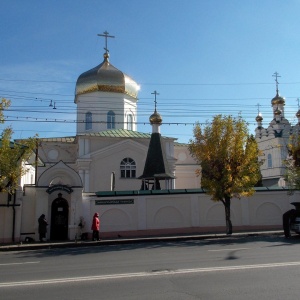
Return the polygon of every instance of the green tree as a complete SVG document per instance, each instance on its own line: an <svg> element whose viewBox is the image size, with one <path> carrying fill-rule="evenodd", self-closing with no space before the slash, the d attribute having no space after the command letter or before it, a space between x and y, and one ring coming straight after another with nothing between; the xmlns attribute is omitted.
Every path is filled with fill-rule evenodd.
<svg viewBox="0 0 300 300"><path fill-rule="evenodd" d="M212 196L212 200L222 202L225 208L226 228L227 235L232 233L232 224L230 214L231 199L234 197L240 198L243 196L251 196L254 192L254 187L260 178L260 163L258 159L260 153L256 142L253 136L249 134L247 124L241 117L235 118L228 116L216 115L211 124L207 123L202 130L200 124L196 124L194 131L194 139L190 140L189 149L192 156L198 161L201 168L196 171L199 177L201 174L201 186L208 194Z"/></svg>
<svg viewBox="0 0 300 300"><path fill-rule="evenodd" d="M28 171L24 166L24 163L32 156L34 151L36 147L37 137L29 138L18 143L11 142L13 131L11 127L5 127L1 134L0 141L0 192L7 192L11 194L15 192L16 188L18 187L20 178ZM2 98L0 105L0 122L4 124L4 118L3 111L10 106L10 101Z"/></svg>

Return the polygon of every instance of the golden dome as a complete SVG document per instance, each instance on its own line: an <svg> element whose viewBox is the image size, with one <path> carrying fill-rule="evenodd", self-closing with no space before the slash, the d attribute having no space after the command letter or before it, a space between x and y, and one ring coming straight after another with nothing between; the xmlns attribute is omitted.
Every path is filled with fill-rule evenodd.
<svg viewBox="0 0 300 300"><path fill-rule="evenodd" d="M109 61L109 54L105 52L103 62L99 65L92 69L81 74L77 79L75 92L76 96L89 93L98 91L109 92L122 93L127 94L137 99L139 89L139 85L131 78L127 75L113 66Z"/></svg>
<svg viewBox="0 0 300 300"><path fill-rule="evenodd" d="M153 124L161 124L162 122L162 118L160 114L155 111L149 118L150 123Z"/></svg>
<svg viewBox="0 0 300 300"><path fill-rule="evenodd" d="M280 104L285 105L285 101L284 98L279 95L277 91L277 93L276 96L272 99L271 103L272 105L276 105Z"/></svg>
<svg viewBox="0 0 300 300"><path fill-rule="evenodd" d="M297 116L299 119L300 115L300 108L296 114L296 118Z"/></svg>
<svg viewBox="0 0 300 300"><path fill-rule="evenodd" d="M257 115L256 120L257 122L261 122L263 119L264 118L260 115Z"/></svg>

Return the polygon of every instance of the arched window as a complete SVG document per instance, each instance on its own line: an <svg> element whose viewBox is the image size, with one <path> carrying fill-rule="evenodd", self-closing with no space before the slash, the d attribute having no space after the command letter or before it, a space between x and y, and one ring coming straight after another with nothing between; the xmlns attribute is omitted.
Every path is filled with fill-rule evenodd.
<svg viewBox="0 0 300 300"><path fill-rule="evenodd" d="M270 154L268 154L267 158L268 164L268 168L272 168L272 155Z"/></svg>
<svg viewBox="0 0 300 300"><path fill-rule="evenodd" d="M121 178L135 178L136 176L136 164L134 160L130 158L124 158L121 162L120 166Z"/></svg>
<svg viewBox="0 0 300 300"><path fill-rule="evenodd" d="M128 114L127 117L127 129L129 130L133 130L133 118L131 114Z"/></svg>
<svg viewBox="0 0 300 300"><path fill-rule="evenodd" d="M109 111L107 114L107 129L115 129L115 113L113 111Z"/></svg>
<svg viewBox="0 0 300 300"><path fill-rule="evenodd" d="M85 129L88 130L92 129L92 114L91 112L87 112L85 116Z"/></svg>

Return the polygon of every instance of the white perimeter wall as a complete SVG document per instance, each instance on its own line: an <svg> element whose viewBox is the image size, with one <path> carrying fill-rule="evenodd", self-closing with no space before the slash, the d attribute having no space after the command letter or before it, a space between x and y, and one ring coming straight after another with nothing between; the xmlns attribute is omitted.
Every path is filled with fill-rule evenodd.
<svg viewBox="0 0 300 300"><path fill-rule="evenodd" d="M131 236L144 236L158 234L194 233L209 232L225 232L225 215L223 203L213 202L207 194L175 194L113 197L101 198L94 195L85 193L81 202L81 192L77 191L71 194L69 201L69 239L73 240L78 229L80 217L84 217L85 225L82 231L91 234L91 226L92 218L95 212L100 213L101 228L100 233L102 237ZM269 229L282 229L282 214L293 207L290 202L299 201L300 191L290 196L285 189L281 191L258 191L252 197L239 199L232 199L231 216L234 231L254 229L260 230ZM50 207L53 199L44 191L28 189L25 197L19 191L15 200L19 206L15 207L15 242L22 241L28 235L36 238L38 234L37 217L45 211L50 223ZM11 206L7 207L7 195L0 192L0 243L12 242L13 222L13 210ZM115 204L97 205L95 201L115 201ZM129 204L119 204L124 200L131 200ZM47 198L43 197L47 194Z"/></svg>
<svg viewBox="0 0 300 300"><path fill-rule="evenodd" d="M207 194L183 194L171 195L143 196L111 197L103 198L93 197L86 201L90 202L89 216L85 215L89 229L94 212L98 212L100 216L101 226L101 233L103 237L107 236L122 235L120 236L161 234L168 233L178 233L205 232L215 230L224 230L225 226L225 218L224 205L220 202L213 202ZM293 207L290 203L299 200L299 191L290 197L286 191L265 191L263 192L256 192L253 197L238 199L232 199L231 208L231 216L233 227L240 230L245 229L267 229L272 228L277 229L282 227L282 214ZM96 201L115 201L115 204L109 204L102 205L96 204ZM134 204L118 204L123 200L133 200Z"/></svg>

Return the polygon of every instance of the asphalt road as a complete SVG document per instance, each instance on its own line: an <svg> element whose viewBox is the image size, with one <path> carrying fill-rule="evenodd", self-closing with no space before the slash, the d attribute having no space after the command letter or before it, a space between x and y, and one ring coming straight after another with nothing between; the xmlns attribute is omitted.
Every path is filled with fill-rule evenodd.
<svg viewBox="0 0 300 300"><path fill-rule="evenodd" d="M280 236L255 236L253 237L231 237L219 239L143 243L112 245L105 245L89 247L7 252L0 253L0 299L6 300L17 299L30 300L41 299L45 300L62 299L66 300L101 299L140 299L231 299L261 299L298 299L300 291L299 279L300 275L300 236L287 240Z"/></svg>

